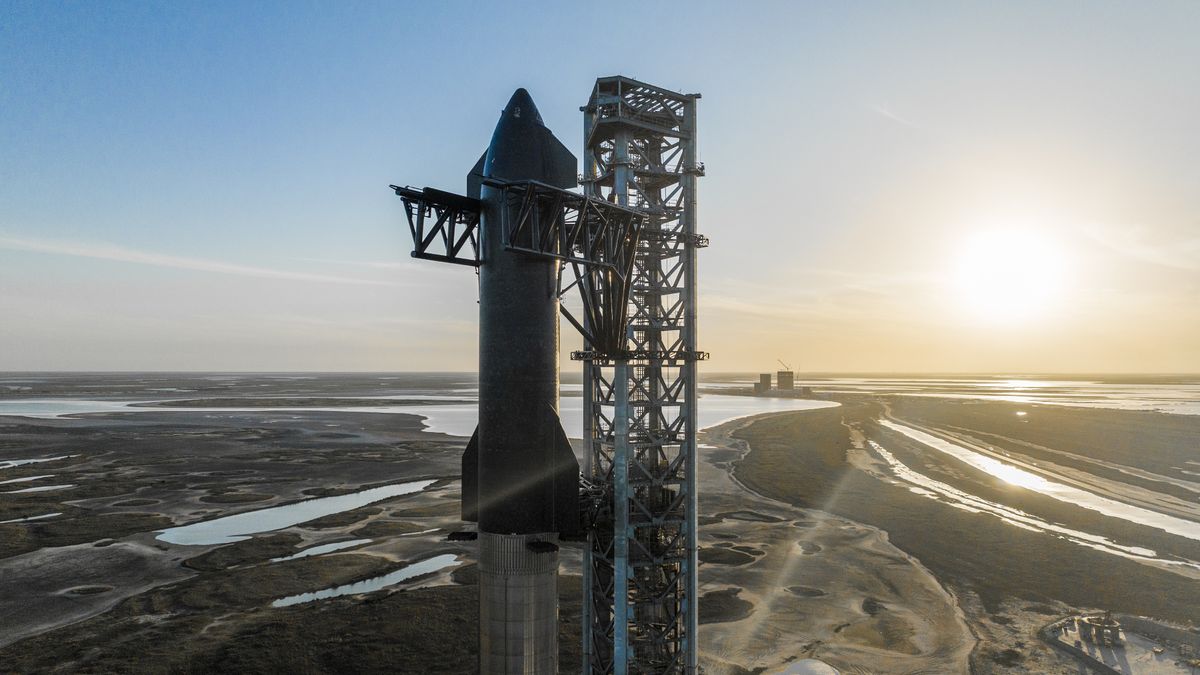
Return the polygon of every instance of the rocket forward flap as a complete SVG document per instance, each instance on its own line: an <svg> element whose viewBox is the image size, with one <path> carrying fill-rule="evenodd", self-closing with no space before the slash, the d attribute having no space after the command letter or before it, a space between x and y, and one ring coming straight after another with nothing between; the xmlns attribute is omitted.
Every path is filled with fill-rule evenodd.
<svg viewBox="0 0 1200 675"><path fill-rule="evenodd" d="M482 183L484 176L484 170L487 154L486 148L477 162L467 175L467 195L474 199L481 199Z"/></svg>
<svg viewBox="0 0 1200 675"><path fill-rule="evenodd" d="M543 154L542 158L543 174L546 178L543 182L565 189L570 189L578 186L578 161L574 154L547 129L541 129L544 141L541 145ZM467 175L467 196L476 199L481 199L482 183L485 177L485 167L488 153L486 149Z"/></svg>
<svg viewBox="0 0 1200 675"><path fill-rule="evenodd" d="M478 465L478 453L479 431L477 426L462 456L461 475L461 517L463 521L477 522L479 517L478 512Z"/></svg>
<svg viewBox="0 0 1200 675"><path fill-rule="evenodd" d="M570 189L578 186L578 161L574 154L554 136L550 130L540 126L533 132L542 137L537 145L541 148L539 181L564 189ZM467 175L467 196L480 200L482 191L482 183L485 177L488 151L485 151ZM508 178L494 175L493 178Z"/></svg>
<svg viewBox="0 0 1200 675"><path fill-rule="evenodd" d="M548 138L542 147L545 154L543 161L546 171L546 175L551 179L546 181L550 184L563 189L575 188L578 184L578 161L574 154L565 146L547 129L543 128L545 134Z"/></svg>

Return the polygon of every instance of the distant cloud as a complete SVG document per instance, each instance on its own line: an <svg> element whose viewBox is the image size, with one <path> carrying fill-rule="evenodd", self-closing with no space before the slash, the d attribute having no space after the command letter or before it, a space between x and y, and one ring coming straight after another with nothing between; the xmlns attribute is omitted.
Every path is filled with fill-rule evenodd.
<svg viewBox="0 0 1200 675"><path fill-rule="evenodd" d="M1112 226L1091 225L1081 228L1086 235L1103 246L1115 252L1146 263L1186 270L1200 270L1200 237L1185 238L1175 241L1157 243L1149 241L1147 228L1139 226Z"/></svg>
<svg viewBox="0 0 1200 675"><path fill-rule="evenodd" d="M899 124L915 129L922 130L921 126L893 112L887 104L875 104L870 107L876 113Z"/></svg>
<svg viewBox="0 0 1200 675"><path fill-rule="evenodd" d="M427 333L434 329L450 332L474 335L477 331L478 323L474 320L464 320L451 318L422 316L359 316L328 318L317 316L269 314L260 317L261 321L284 325L320 329L336 329L348 331L352 334L364 332L401 332L407 335L415 331Z"/></svg>
<svg viewBox="0 0 1200 675"><path fill-rule="evenodd" d="M914 274L908 275L884 274L867 271L851 271L820 269L797 270L792 277L775 284L760 284L732 278L717 279L710 283L713 290L705 293L702 304L703 309L737 313L760 318L787 321L827 321L857 319L867 315L891 316L909 306L916 289L928 288L936 283L936 279L928 275Z"/></svg>
<svg viewBox="0 0 1200 675"><path fill-rule="evenodd" d="M290 271L229 263L217 260L184 257L127 248L107 243L83 242L4 236L0 235L0 249L23 251L124 262L160 267L248 277L322 283L392 286L390 282Z"/></svg>
<svg viewBox="0 0 1200 675"><path fill-rule="evenodd" d="M298 260L305 262L312 262L324 264L351 266L372 269L403 269L412 265L411 261L396 262L380 261L372 261L350 260L318 258L299 258Z"/></svg>

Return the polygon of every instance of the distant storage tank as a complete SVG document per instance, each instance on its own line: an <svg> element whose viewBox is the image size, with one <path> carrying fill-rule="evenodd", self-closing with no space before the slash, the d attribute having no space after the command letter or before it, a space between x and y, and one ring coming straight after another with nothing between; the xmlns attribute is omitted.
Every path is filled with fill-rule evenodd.
<svg viewBox="0 0 1200 675"><path fill-rule="evenodd" d="M772 377L770 373L763 373L765 374L760 374L759 379L755 386L755 393L761 394L769 392L771 388Z"/></svg>
<svg viewBox="0 0 1200 675"><path fill-rule="evenodd" d="M781 390L792 390L794 387L794 372L790 371L778 371L777 374L778 388Z"/></svg>

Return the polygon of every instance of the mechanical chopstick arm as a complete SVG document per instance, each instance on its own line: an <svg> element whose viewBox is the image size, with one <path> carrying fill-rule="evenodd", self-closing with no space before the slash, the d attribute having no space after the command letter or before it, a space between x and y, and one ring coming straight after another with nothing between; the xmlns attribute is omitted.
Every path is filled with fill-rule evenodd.
<svg viewBox="0 0 1200 675"><path fill-rule="evenodd" d="M502 190L505 208L501 211L505 249L533 258L558 260L564 264L559 276L558 293L559 299L576 289L582 301L582 317L576 317L562 304L559 311L584 336L593 352L617 357L623 349L627 318L625 309L635 255L646 217L643 213L536 181L505 181L488 178L483 184ZM414 244L413 257L475 267L483 265L479 247L480 200L427 187L421 190L391 185L396 195L401 197ZM572 278L564 282L562 274L569 266Z"/></svg>
<svg viewBox="0 0 1200 675"><path fill-rule="evenodd" d="M391 185L396 195L401 197L405 207L405 213L414 244L413 257L476 267L480 266L479 243L479 228L481 205L480 200L426 187L422 190ZM470 250L465 249L469 242Z"/></svg>

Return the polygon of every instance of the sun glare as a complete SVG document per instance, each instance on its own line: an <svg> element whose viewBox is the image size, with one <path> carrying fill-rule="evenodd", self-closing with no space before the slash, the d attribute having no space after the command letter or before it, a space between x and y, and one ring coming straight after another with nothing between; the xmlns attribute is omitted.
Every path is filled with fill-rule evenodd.
<svg viewBox="0 0 1200 675"><path fill-rule="evenodd" d="M978 233L968 239L957 254L953 282L960 301L970 313L991 323L1012 324L1024 322L1043 314L1052 308L1061 291L1064 261L1053 241L1032 231L998 229Z"/></svg>

